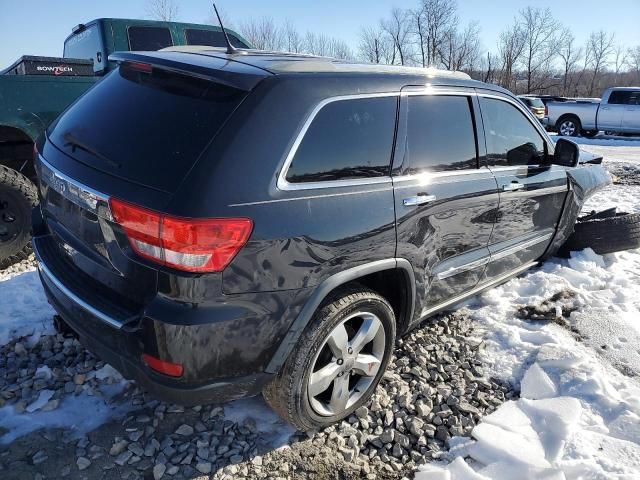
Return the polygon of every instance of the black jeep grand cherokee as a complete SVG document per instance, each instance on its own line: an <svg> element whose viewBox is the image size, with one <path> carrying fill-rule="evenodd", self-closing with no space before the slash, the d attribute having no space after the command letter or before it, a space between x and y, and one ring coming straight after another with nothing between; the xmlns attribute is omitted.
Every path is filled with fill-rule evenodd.
<svg viewBox="0 0 640 480"><path fill-rule="evenodd" d="M608 180L600 165L578 164L577 147L564 139L555 146L530 112L510 93L456 73L344 63L330 59L250 51L229 55L215 49L116 54L120 66L61 115L38 144L40 209L34 215L34 245L44 288L54 307L89 349L163 399L184 404L229 400L262 392L275 411L300 429L319 427L347 416L368 399L387 366L396 337L434 313L520 273L557 248L570 233L584 198Z"/></svg>

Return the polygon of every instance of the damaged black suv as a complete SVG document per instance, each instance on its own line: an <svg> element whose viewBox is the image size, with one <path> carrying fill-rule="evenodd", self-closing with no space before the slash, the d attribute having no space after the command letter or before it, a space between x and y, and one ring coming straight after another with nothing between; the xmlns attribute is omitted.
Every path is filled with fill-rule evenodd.
<svg viewBox="0 0 640 480"><path fill-rule="evenodd" d="M344 419L371 396L389 361L396 338L428 317L529 268L558 248L571 232L584 199L608 181L602 166L581 162L576 145L561 139L554 145L533 115L510 92L472 80L464 74L431 70L354 64L325 58L247 51L229 54L209 47L198 49L116 54L109 58L120 66L61 115L37 145L40 205L34 216L34 243L41 279L52 306L88 348L162 399L184 404L226 401L263 392L267 401L282 417L304 431Z"/></svg>

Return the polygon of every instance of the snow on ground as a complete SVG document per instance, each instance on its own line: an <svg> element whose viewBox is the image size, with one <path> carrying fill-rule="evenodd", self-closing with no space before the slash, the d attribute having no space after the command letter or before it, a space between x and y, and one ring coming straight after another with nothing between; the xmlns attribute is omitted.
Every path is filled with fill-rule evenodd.
<svg viewBox="0 0 640 480"><path fill-rule="evenodd" d="M7 274L0 273L0 289L3 301L0 301L0 345L6 344L11 338L28 337L29 341L35 344L42 334L53 334L53 327L51 319L54 312L46 300L37 272L33 269L25 272L14 272Z"/></svg>
<svg viewBox="0 0 640 480"><path fill-rule="evenodd" d="M472 431L472 439L456 438L450 444L450 463L423 465L416 474L416 480L547 479L631 479L640 477L640 360L640 250L600 256L589 250L574 252L568 260L553 259L526 275L485 293L465 307L486 333L485 359L490 366L490 373L520 388L520 400L505 403L485 419ZM637 169L640 162L640 139L599 137L592 139L576 139L584 149L604 156L606 167ZM585 211L616 206L623 211L640 212L640 185L612 185L594 196L585 206ZM517 307L540 305L560 292L574 292L556 297L556 309L560 318L564 307L570 307L569 329L558 324L522 319Z"/></svg>

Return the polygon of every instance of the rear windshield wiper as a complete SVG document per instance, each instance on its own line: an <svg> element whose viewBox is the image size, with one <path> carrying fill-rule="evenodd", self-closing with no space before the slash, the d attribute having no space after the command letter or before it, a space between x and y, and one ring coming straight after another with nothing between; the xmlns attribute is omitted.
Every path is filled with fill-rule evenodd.
<svg viewBox="0 0 640 480"><path fill-rule="evenodd" d="M117 168L121 168L121 164L118 163L108 158L93 148L88 146L80 140L75 137L72 133L68 132L63 135L65 142L64 146L72 146L72 152L74 152L76 148L80 149L104 161Z"/></svg>

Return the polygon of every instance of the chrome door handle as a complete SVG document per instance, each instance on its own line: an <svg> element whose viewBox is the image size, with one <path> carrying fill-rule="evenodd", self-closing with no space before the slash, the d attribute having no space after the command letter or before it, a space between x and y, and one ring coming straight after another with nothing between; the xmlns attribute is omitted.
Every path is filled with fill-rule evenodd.
<svg viewBox="0 0 640 480"><path fill-rule="evenodd" d="M403 199L403 206L411 206L422 205L436 200L436 195L418 194L418 195L406 198Z"/></svg>
<svg viewBox="0 0 640 480"><path fill-rule="evenodd" d="M514 182L512 183L503 185L502 188L503 191L516 191L524 189L524 184L518 183L520 182Z"/></svg>

